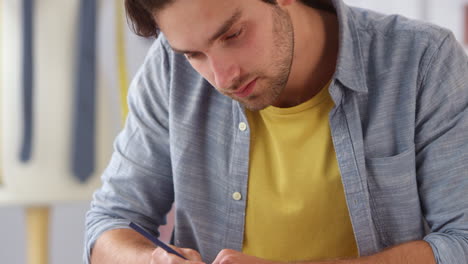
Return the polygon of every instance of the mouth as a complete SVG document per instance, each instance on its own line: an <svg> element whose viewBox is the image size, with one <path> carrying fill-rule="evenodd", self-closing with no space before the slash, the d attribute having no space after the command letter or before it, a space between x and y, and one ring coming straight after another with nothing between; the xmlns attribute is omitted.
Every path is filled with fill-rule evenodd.
<svg viewBox="0 0 468 264"><path fill-rule="evenodd" d="M255 86L256 82L258 78L256 78L250 82L244 86L243 86L235 91L236 92L233 92L234 95L241 98L247 97L253 90Z"/></svg>

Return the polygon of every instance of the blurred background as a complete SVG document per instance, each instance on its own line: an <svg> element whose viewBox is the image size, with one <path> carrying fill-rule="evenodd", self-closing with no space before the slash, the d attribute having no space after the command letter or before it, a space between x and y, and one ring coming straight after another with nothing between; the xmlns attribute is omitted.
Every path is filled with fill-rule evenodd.
<svg viewBox="0 0 468 264"><path fill-rule="evenodd" d="M65 263L70 264L82 263L84 232L84 217L89 205L92 193L100 184L100 175L107 164L112 151L112 142L122 125L126 111L125 104L126 89L136 72L153 40L137 37L127 28L121 0L96 0L95 21L96 44L94 48L95 86L88 92L93 94L94 101L77 102L76 78L79 58L80 39L91 40L91 36L80 35L80 28L88 26L77 23L84 1L74 0L34 0L32 21L22 20L23 11L20 0L0 0L0 185L0 263L26 264L27 242L32 239L26 230L30 209L44 210L48 215L47 226L49 264ZM391 14L400 14L412 18L427 21L450 29L468 51L468 0L344 0L348 4ZM34 25L32 30L34 67L33 74L34 88L29 97L24 97L23 77L19 74L24 58L19 54L26 48L22 43L26 38L24 26L27 22ZM86 120L85 116L77 118L80 107L88 109L92 104L96 132L91 143L75 140L81 124L73 122L74 118ZM95 152L89 154L92 161L85 172L76 170L75 163L84 164L87 160L76 160L72 148L81 149L89 143ZM168 225L162 229L163 241L168 239L172 228ZM34 106L34 111L23 106L29 102ZM31 116L24 117L29 110Z"/></svg>

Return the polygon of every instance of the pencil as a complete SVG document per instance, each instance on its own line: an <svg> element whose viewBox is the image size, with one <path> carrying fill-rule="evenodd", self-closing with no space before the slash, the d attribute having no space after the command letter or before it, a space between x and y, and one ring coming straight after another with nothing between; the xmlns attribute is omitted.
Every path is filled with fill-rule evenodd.
<svg viewBox="0 0 468 264"><path fill-rule="evenodd" d="M129 226L134 230L136 231L151 241L157 246L160 247L169 253L176 255L186 260L188 260L186 258L169 246L152 235L141 227L136 224L132 222L130 222Z"/></svg>

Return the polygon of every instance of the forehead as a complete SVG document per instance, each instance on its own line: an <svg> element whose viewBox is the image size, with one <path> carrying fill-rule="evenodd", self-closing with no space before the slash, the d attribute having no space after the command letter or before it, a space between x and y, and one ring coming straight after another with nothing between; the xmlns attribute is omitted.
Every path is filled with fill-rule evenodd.
<svg viewBox="0 0 468 264"><path fill-rule="evenodd" d="M261 2L258 0L176 0L156 13L155 18L161 30L171 44L177 47L187 46L187 44L200 41L212 34L228 19L237 11L249 10L255 2Z"/></svg>
<svg viewBox="0 0 468 264"><path fill-rule="evenodd" d="M161 29L166 29L179 24L189 21L193 23L212 20L219 16L221 16L231 9L235 9L239 5L246 0L174 0L156 13L155 16L157 22ZM247 0L250 1L257 1L255 0Z"/></svg>

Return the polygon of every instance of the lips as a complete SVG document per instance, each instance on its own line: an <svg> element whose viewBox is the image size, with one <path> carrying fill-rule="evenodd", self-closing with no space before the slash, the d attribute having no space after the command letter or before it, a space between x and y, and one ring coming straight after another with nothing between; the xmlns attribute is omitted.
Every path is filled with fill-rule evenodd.
<svg viewBox="0 0 468 264"><path fill-rule="evenodd" d="M246 85L242 87L235 92L234 93L237 97L241 97L242 98L247 96L252 92L257 80L257 78L253 80Z"/></svg>

